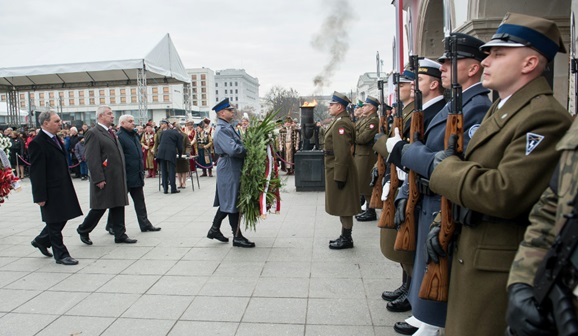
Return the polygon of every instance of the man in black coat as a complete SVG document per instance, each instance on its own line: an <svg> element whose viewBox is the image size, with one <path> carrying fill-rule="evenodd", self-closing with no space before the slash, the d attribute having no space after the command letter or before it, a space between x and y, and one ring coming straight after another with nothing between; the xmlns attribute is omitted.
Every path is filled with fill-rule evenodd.
<svg viewBox="0 0 578 336"><path fill-rule="evenodd" d="M175 175L176 177L176 166L177 152L180 157L183 151L183 140L181 134L169 124L169 128L162 132L160 135L158 150L156 153L156 158L159 163L162 174L162 183L164 194L168 194L168 186L170 183L171 189L171 194L178 193L181 191L176 188ZM161 123L168 123L164 119Z"/></svg>
<svg viewBox="0 0 578 336"><path fill-rule="evenodd" d="M144 185L144 168L143 153L139 135L135 130L134 117L131 115L123 115L119 118L120 128L117 133L118 139L122 147L125 159L125 166L127 181L127 188L132 198L139 225L142 232L153 231L160 231L161 227L154 227L148 218L143 189ZM111 213L109 211L109 220L106 228L109 233L114 234L112 227Z"/></svg>
<svg viewBox="0 0 578 336"><path fill-rule="evenodd" d="M51 257L53 255L47 250L51 245L56 263L66 265L75 265L79 262L72 258L63 242L62 231L68 220L83 215L80 207L68 169L67 155L65 148L56 135L61 129L61 120L55 112L43 112L39 115L42 131L29 143L29 150L31 163L30 170L30 179L32 186L33 201L41 207L42 219L46 224L43 230L30 244L39 249L43 255Z"/></svg>

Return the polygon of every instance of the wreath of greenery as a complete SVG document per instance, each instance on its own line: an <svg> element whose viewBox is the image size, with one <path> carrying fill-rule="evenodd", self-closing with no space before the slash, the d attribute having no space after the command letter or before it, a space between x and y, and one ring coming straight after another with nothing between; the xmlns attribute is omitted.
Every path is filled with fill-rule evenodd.
<svg viewBox="0 0 578 336"><path fill-rule="evenodd" d="M263 193L267 184L266 174L267 150L267 146L274 145L275 139L274 131L276 126L275 118L278 112L269 112L262 121L255 118L251 118L249 126L243 138L243 143L247 151L242 170L240 189L240 193L237 206L241 214L245 224L245 229L251 228L256 231L256 225L260 219L264 219L266 216L261 216L259 203L260 197ZM281 185L280 179L272 173L266 193L266 200L268 209L276 199L276 193Z"/></svg>

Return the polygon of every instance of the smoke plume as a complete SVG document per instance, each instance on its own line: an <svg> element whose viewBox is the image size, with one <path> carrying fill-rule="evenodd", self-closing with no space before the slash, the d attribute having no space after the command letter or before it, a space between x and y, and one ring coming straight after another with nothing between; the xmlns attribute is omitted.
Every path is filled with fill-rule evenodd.
<svg viewBox="0 0 578 336"><path fill-rule="evenodd" d="M323 69L313 80L315 87L316 94L321 93L322 89L330 84L336 70L340 64L344 59L349 47L349 37L348 30L351 22L354 17L352 8L347 0L336 0L332 1L325 1L330 9L330 13L324 20L320 30L313 38L311 42L312 47L317 50L329 54L329 62L325 65Z"/></svg>

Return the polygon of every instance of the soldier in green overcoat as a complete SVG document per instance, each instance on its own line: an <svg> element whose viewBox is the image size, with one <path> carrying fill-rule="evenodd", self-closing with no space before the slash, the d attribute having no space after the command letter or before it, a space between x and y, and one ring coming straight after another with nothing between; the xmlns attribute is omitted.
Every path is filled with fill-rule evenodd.
<svg viewBox="0 0 578 336"><path fill-rule="evenodd" d="M448 198L457 207L453 214L460 224L461 232L457 239L453 253L446 324L446 335L503 335L506 327L507 284L510 267L528 224L528 214L547 186L560 154L554 148L571 124L571 117L554 97L552 90L542 74L548 62L552 60L558 51L565 52L559 30L553 21L508 12L491 41L480 47L489 54L482 63L484 70L481 84L499 94L499 98L490 108L477 131L473 134L463 159L453 154L452 148L437 153L432 165L433 171L430 182L430 190Z"/></svg>
<svg viewBox="0 0 578 336"><path fill-rule="evenodd" d="M335 91L328 111L334 118L326 131L324 156L325 172L325 209L328 214L339 216L342 226L342 233L338 239L330 241L329 249L338 249L353 248L353 241L351 235L353 223L353 216L361 211L359 201L359 191L355 164L353 158L353 153L355 141L355 127L346 110L347 106L351 103L346 96Z"/></svg>

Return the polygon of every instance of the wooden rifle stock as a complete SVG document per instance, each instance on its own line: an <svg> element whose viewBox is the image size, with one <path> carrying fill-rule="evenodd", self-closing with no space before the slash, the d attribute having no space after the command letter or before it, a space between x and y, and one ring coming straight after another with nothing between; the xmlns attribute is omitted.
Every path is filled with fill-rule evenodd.
<svg viewBox="0 0 578 336"><path fill-rule="evenodd" d="M381 196L383 191L383 187L382 183L386 172L386 166L385 159L378 153L377 166L378 176L372 191L369 207L373 209L381 209L383 206L383 201L381 200ZM380 132L382 132L382 136L387 136L387 116L384 112L380 119Z"/></svg>
<svg viewBox="0 0 578 336"><path fill-rule="evenodd" d="M400 183L397 174L396 167L394 164L390 164L390 179L389 192L387 198L383 203L382 212L378 222L378 228L394 228L395 205L394 200L395 202L396 193ZM400 107L396 107L396 114L390 134L393 134L393 129L398 128L403 133L403 120L402 113L397 110Z"/></svg>
<svg viewBox="0 0 578 336"><path fill-rule="evenodd" d="M445 302L448 300L449 283L449 245L452 239L455 229L455 225L452 213L452 205L448 198L441 196L441 230L439 234L439 241L446 255L445 257L440 257L439 264L430 262L427 266L418 296L423 299ZM456 147L457 153L463 153L463 114L449 114L445 133L445 148L447 148L449 139L452 134L458 135L458 139Z"/></svg>
<svg viewBox="0 0 578 336"><path fill-rule="evenodd" d="M420 197L420 193L417 184L418 174L411 169L408 175L409 189L409 195L405 211L405 221L400 225L393 250L400 251L416 251L416 222L415 209ZM412 143L417 140L423 140L424 128L424 116L423 111L416 110L412 115L410 130L410 142ZM419 132L422 139L414 139L415 132Z"/></svg>

